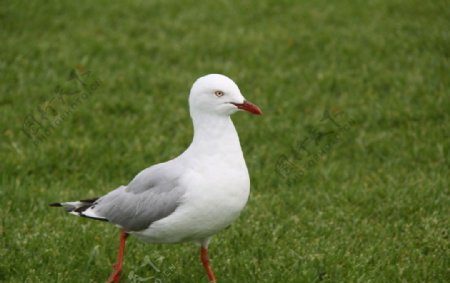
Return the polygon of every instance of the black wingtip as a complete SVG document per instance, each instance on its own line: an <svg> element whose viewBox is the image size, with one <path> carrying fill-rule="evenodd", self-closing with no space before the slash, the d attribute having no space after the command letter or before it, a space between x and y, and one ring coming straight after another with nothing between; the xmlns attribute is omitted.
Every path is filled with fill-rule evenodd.
<svg viewBox="0 0 450 283"><path fill-rule="evenodd" d="M62 204L60 203L50 203L49 206L54 207L62 207Z"/></svg>

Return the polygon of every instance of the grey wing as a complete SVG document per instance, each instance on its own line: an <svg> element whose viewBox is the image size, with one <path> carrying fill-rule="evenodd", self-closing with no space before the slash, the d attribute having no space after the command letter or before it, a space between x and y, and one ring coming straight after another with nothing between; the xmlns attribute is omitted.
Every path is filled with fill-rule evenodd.
<svg viewBox="0 0 450 283"><path fill-rule="evenodd" d="M182 169L170 162L166 162L148 168L140 172L127 186L123 186L98 199L88 210L83 213L87 216L91 214L109 221L122 227L127 231L139 231L147 228L154 222L168 216L179 206L181 198L185 192L185 188L179 184L179 180L181 176Z"/></svg>

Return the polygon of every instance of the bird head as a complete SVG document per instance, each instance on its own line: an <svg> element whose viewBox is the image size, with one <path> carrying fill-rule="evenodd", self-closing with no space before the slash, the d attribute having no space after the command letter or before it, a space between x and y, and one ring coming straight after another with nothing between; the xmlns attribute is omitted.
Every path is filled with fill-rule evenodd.
<svg viewBox="0 0 450 283"><path fill-rule="evenodd" d="M191 89L189 99L191 115L198 113L204 113L228 116L240 110L249 112L258 115L263 114L259 107L245 99L235 82L226 76L219 74L209 74L196 80Z"/></svg>

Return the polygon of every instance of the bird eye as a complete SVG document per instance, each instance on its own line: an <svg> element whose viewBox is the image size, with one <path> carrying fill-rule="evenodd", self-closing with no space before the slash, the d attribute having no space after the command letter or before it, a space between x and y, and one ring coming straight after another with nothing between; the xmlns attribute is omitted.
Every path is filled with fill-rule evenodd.
<svg viewBox="0 0 450 283"><path fill-rule="evenodd" d="M217 97L221 97L225 94L224 93L223 91L215 91L214 95L215 94Z"/></svg>

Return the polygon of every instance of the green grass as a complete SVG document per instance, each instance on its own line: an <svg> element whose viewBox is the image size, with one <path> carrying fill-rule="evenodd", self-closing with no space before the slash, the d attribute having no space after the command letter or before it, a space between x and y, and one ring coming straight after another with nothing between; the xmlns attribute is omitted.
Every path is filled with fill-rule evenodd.
<svg viewBox="0 0 450 283"><path fill-rule="evenodd" d="M110 272L118 243L118 230L111 225L74 217L47 206L49 202L95 197L129 181L142 168L175 157L190 143L192 131L187 106L187 95L192 82L201 75L217 72L226 74L235 80L249 100L261 106L265 114L260 117L239 113L233 117L238 129L252 180L252 195L247 207L235 224L212 239L210 250L214 270L220 282L446 282L450 276L449 207L450 79L449 75L450 15L447 1L385 0L363 1L240 1L232 4L225 1L3 1L0 10L0 282L104 282ZM124 275L125 282L200 282L207 282L195 245L148 245L131 238L127 248ZM31 114L37 115L39 107L47 107L45 117L58 126L50 129L38 143L23 133L24 120ZM79 74L89 70L91 83L98 79L102 84L88 93L74 81L67 81L73 67ZM57 86L80 93L71 96L54 94ZM324 118L329 113L341 127Z"/></svg>

